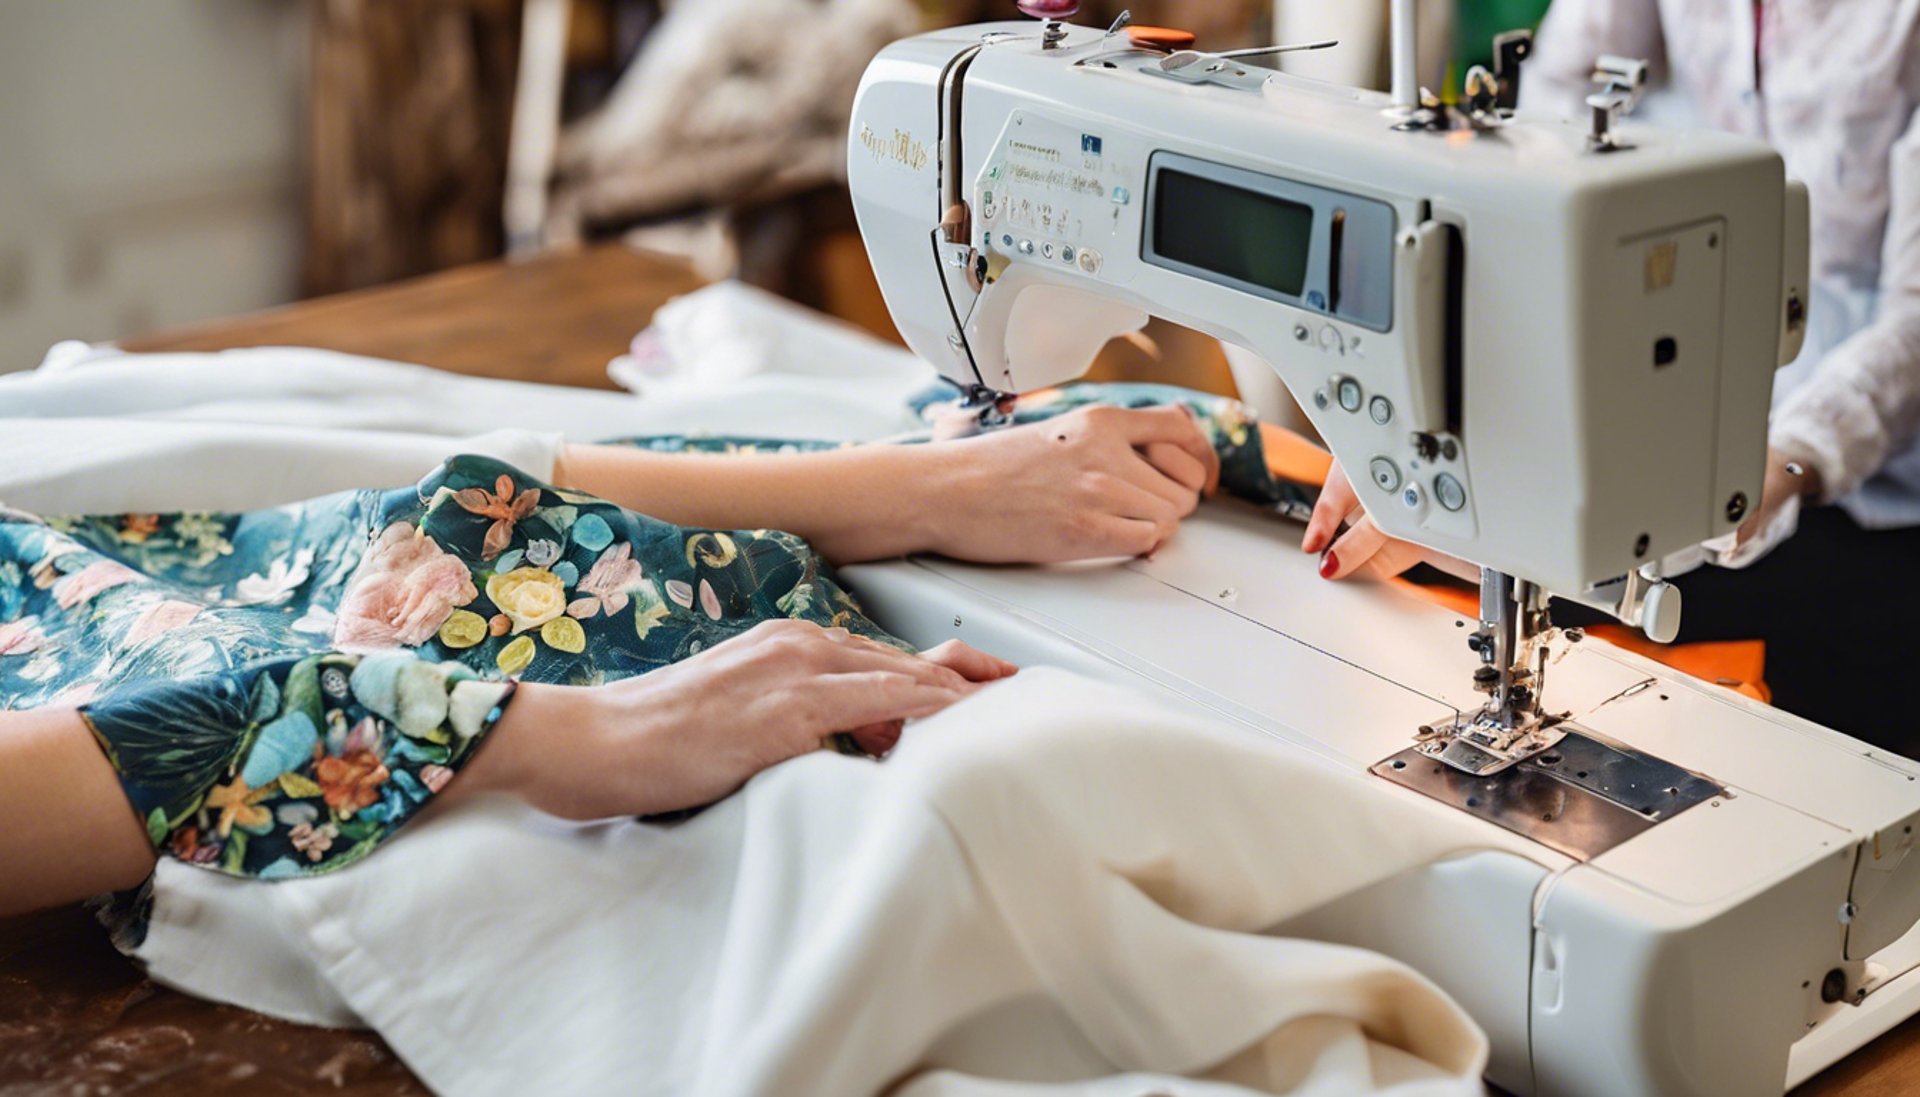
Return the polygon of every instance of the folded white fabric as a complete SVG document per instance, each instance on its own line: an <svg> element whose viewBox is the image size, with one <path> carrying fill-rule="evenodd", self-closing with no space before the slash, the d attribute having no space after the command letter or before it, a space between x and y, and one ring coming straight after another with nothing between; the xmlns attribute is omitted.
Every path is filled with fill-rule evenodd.
<svg viewBox="0 0 1920 1097"><path fill-rule="evenodd" d="M56 345L38 370L0 376L0 502L38 513L245 509L284 503L341 490L409 484L446 456L461 452L492 455L545 479L561 444L643 434L721 434L857 441L889 436L915 425L904 399L932 376L910 356L859 335L893 356L885 372L872 369L837 378L779 362L779 341L757 344L766 357L752 382L734 386L695 384L637 399L627 394L466 377L429 368L306 348L266 347L211 353L135 354L73 342Z"/></svg>
<svg viewBox="0 0 1920 1097"><path fill-rule="evenodd" d="M914 421L900 418L909 398L938 380L933 368L902 347L881 340L850 325L738 281L722 281L677 298L657 310L650 326L634 338L631 353L609 363L609 374L618 384L650 398L720 393L739 398L769 392L828 394L833 402L866 411L878 423L893 423L893 429L909 429ZM871 430L841 434L849 438L878 436Z"/></svg>
<svg viewBox="0 0 1920 1097"><path fill-rule="evenodd" d="M1032 669L912 728L883 763L820 753L773 768L733 797L679 826L559 823L510 800L484 801L417 827L348 872L276 884L232 879L168 861L160 867L154 923L140 954L156 978L198 994L299 1018L371 1024L435 1090L452 1094L863 1095L901 1084L912 1097L1038 1097L1043 1094L1477 1094L1487 1043L1469 1019L1417 973L1378 955L1259 932L1357 888L1481 843L1468 825L1421 812L1392 789L1294 757L1252 734L1226 730L1061 671Z"/></svg>

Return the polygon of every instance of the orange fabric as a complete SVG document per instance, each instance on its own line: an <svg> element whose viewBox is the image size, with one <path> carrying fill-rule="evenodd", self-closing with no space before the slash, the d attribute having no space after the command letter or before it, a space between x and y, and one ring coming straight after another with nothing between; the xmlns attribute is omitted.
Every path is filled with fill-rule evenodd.
<svg viewBox="0 0 1920 1097"><path fill-rule="evenodd" d="M1126 28L1126 33L1132 45L1140 48L1167 51L1192 48L1196 40L1195 32L1172 28L1142 25L1132 25Z"/></svg>
<svg viewBox="0 0 1920 1097"><path fill-rule="evenodd" d="M1764 680L1765 644L1760 640L1737 640L1664 645L1653 642L1636 630L1616 624L1591 627L1587 632L1617 646L1637 653L1693 676L1737 691L1764 703L1771 703L1771 693Z"/></svg>
<svg viewBox="0 0 1920 1097"><path fill-rule="evenodd" d="M1323 484L1330 470L1333 458L1328 451L1295 431L1262 421L1259 426L1267 466L1271 474L1279 479L1315 485Z"/></svg>
<svg viewBox="0 0 1920 1097"><path fill-rule="evenodd" d="M1654 643L1637 630L1617 625L1601 625L1587 629L1588 634L1692 676L1732 689L1762 702L1770 702L1771 694L1764 681L1765 643L1759 640L1746 640L1668 644ZM1333 461L1329 452L1298 433L1276 425L1260 423L1268 470L1276 477L1302 483L1323 484ZM1404 592L1442 606L1473 620L1479 613L1477 592L1444 586L1426 586L1397 577L1389 582Z"/></svg>

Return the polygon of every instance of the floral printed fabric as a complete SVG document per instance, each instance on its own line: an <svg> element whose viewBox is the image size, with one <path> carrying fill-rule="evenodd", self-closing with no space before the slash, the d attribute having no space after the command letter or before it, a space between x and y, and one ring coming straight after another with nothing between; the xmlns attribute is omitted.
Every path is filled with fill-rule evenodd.
<svg viewBox="0 0 1920 1097"><path fill-rule="evenodd" d="M513 683L482 680L460 664L437 665L403 652L364 657L326 654L249 667L244 672L197 679L138 682L82 710L155 845L187 863L269 879L333 870L358 860L450 780L483 734L501 715Z"/></svg>
<svg viewBox="0 0 1920 1097"><path fill-rule="evenodd" d="M797 617L898 644L873 624L804 542L786 532L684 529L541 483L492 459L459 456L407 490L354 492L243 514L115 515L44 520L0 510L0 709L80 704L158 849L230 874L276 877L324 872L364 857L446 784L498 719L515 680L591 685L633 676L685 658L770 618ZM1299 490L1268 475L1258 432L1236 402L1157 385L1076 385L1023 398L1013 421L1035 422L1097 401L1138 407L1182 402L1215 445L1227 491L1270 505ZM835 444L667 437L628 440L647 449L725 451L828 449ZM931 418L935 399L915 402Z"/></svg>
<svg viewBox="0 0 1920 1097"><path fill-rule="evenodd" d="M132 515L41 520L0 513L0 709L80 703L157 847L178 858L230 873L274 877L322 872L363 857L446 784L497 720L515 679L592 686L673 663L773 617L798 617L897 644L867 620L803 541L779 531L689 530L637 515L593 497L554 489L490 458L458 457L413 488L349 493L241 515Z"/></svg>

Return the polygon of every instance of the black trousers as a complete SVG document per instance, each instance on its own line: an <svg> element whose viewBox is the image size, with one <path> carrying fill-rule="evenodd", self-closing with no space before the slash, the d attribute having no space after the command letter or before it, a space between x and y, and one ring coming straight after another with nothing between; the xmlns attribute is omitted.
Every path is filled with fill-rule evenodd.
<svg viewBox="0 0 1920 1097"><path fill-rule="evenodd" d="M1760 639L1766 644L1765 677L1777 707L1909 757L1920 757L1920 528L1874 531L1862 529L1841 509L1829 506L1803 511L1797 534L1756 564L1742 571L1705 567L1674 580L1684 596L1680 642ZM1585 625L1608 619L1585 607L1556 602L1552 613L1556 624Z"/></svg>

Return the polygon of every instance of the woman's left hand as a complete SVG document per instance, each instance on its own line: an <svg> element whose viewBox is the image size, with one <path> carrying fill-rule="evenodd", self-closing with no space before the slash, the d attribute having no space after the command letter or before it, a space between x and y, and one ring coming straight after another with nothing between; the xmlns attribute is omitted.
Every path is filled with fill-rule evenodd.
<svg viewBox="0 0 1920 1097"><path fill-rule="evenodd" d="M926 548L957 558L988 563L1050 563L1092 558L1145 555L1161 545L1219 482L1219 458L1191 415L1178 405L1139 410L1094 405L1043 421L965 439L930 444L923 449L931 471L915 488Z"/></svg>
<svg viewBox="0 0 1920 1097"><path fill-rule="evenodd" d="M1338 461L1331 466L1302 539L1302 551L1321 554L1319 573L1325 579L1342 579L1355 575L1381 579L1394 577L1422 562L1433 563L1457 574L1461 569L1451 557L1387 535L1378 528L1365 510Z"/></svg>

